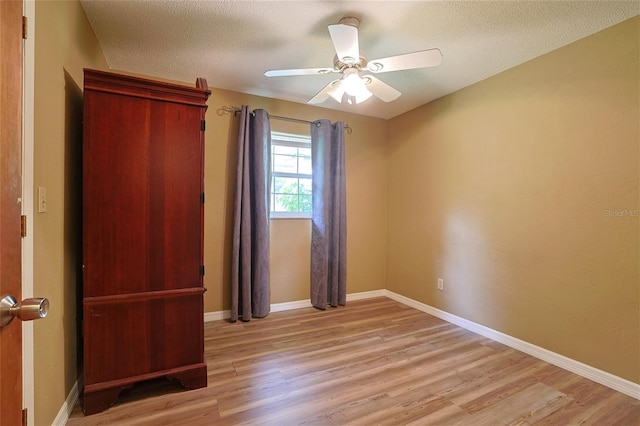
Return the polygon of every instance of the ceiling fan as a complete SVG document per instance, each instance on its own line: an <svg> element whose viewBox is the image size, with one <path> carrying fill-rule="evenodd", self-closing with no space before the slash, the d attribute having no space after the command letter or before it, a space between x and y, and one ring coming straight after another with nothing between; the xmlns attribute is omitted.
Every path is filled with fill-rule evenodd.
<svg viewBox="0 0 640 426"><path fill-rule="evenodd" d="M360 57L358 38L358 26L360 22L356 17L344 17L339 23L327 26L337 54L334 60L334 68L318 68L271 70L265 72L265 76L272 77L341 73L342 77L329 83L307 103L318 104L324 102L330 97L338 102L359 103L368 99L373 95L385 102L390 102L398 98L402 93L370 74L360 75L364 70L374 73L379 73L436 66L441 63L442 53L436 48L367 61L364 57Z"/></svg>

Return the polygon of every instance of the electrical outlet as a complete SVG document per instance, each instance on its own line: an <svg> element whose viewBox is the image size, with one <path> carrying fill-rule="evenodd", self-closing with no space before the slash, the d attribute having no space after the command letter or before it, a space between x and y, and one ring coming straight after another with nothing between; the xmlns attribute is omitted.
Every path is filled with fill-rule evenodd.
<svg viewBox="0 0 640 426"><path fill-rule="evenodd" d="M438 278L437 285L438 290L443 290L444 288L444 280L440 278Z"/></svg>

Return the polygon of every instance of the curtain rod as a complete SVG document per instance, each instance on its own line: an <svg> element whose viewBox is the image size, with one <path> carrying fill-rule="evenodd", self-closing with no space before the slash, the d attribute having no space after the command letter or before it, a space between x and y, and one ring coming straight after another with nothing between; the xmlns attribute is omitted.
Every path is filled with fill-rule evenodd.
<svg viewBox="0 0 640 426"><path fill-rule="evenodd" d="M268 114L269 118L285 121L310 124L316 123L317 122L300 119L288 117L274 115ZM235 115L242 110L241 109L233 106L223 106L218 110L225 114L229 114L233 113ZM349 134L352 134L352 129L349 125L345 123L344 126L345 131Z"/></svg>

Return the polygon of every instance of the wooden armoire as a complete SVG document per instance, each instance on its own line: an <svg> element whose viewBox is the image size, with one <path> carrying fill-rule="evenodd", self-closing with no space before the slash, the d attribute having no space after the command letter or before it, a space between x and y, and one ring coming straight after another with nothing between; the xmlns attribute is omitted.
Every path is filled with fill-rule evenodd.
<svg viewBox="0 0 640 426"><path fill-rule="evenodd" d="M204 119L210 92L204 79L197 79L196 88L107 72L84 69L83 163L83 213L82 354L81 401L85 415L103 411L116 401L120 392L138 382L160 377L176 378L187 388L206 387L207 371L204 359L203 312L203 288Z"/></svg>

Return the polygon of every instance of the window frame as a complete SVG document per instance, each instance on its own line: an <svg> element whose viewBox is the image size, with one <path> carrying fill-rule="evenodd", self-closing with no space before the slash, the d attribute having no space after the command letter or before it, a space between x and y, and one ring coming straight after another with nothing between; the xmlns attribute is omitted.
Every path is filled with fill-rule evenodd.
<svg viewBox="0 0 640 426"><path fill-rule="evenodd" d="M274 145L280 146L300 148L307 148L311 151L311 136L309 135L287 133L275 131L271 131L271 161L274 155L273 150ZM313 216L311 211L305 212L301 211L291 212L278 212L272 210L273 206L270 201L270 219L309 219ZM308 174L284 172L275 172L272 164L269 186L273 189L275 177L302 178L313 179L312 174ZM270 191L270 197L273 201L274 194Z"/></svg>

